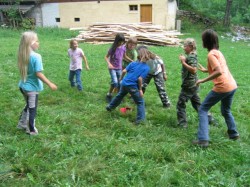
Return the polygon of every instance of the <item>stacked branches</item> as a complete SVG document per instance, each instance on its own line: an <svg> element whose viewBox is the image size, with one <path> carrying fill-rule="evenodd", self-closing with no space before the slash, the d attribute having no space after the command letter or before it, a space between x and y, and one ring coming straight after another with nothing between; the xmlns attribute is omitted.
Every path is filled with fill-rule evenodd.
<svg viewBox="0 0 250 187"><path fill-rule="evenodd" d="M85 31L79 31L79 35L76 38L77 40L95 44L112 43L114 40L116 34L119 33L125 34L124 35L127 40L130 37L135 37L138 39L138 43L141 44L149 45L166 46L179 46L181 41L177 36L182 34L180 32L174 31L166 31L162 29L162 26L158 25L153 25L150 23L127 24L116 23L110 24L101 23L98 24L98 23L91 26Z"/></svg>

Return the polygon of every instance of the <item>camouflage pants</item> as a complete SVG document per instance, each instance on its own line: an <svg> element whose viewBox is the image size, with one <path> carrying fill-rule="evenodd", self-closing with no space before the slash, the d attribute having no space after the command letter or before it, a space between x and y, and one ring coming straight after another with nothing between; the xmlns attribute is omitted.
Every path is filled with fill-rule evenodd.
<svg viewBox="0 0 250 187"><path fill-rule="evenodd" d="M170 103L168 96L165 89L165 80L163 78L163 73L161 72L156 75L148 74L146 78L143 81L142 89L144 94L146 90L146 88L150 82L152 78L154 78L154 82L160 98L163 105L166 105Z"/></svg>
<svg viewBox="0 0 250 187"><path fill-rule="evenodd" d="M186 101L187 103L189 99L190 100L193 108L198 112L198 108L200 107L201 103L200 98L198 94L198 89L199 88L195 87L191 89L186 89L182 88L177 104L177 114L178 124L182 125L186 125L187 124L186 113Z"/></svg>

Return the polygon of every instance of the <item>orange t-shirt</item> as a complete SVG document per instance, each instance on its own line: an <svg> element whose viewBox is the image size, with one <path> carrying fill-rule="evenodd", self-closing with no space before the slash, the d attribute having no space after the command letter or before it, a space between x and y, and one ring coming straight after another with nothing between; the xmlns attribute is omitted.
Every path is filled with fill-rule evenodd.
<svg viewBox="0 0 250 187"><path fill-rule="evenodd" d="M229 92L237 88L237 86L236 82L231 74L229 70L225 59L222 53L218 50L212 49L208 54L208 56L207 60L208 60L207 66L209 74L212 74L215 68L219 66L222 71L222 74L213 80L214 85L213 90L213 91L221 93Z"/></svg>

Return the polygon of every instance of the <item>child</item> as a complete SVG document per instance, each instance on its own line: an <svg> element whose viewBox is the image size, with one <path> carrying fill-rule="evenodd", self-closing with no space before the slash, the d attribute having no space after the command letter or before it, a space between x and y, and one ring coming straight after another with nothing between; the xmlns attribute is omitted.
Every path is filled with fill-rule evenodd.
<svg viewBox="0 0 250 187"><path fill-rule="evenodd" d="M197 112L201 104L199 95L198 94L199 87L195 84L198 79L197 73L197 63L196 44L195 40L191 38L187 38L184 42L184 48L185 54L188 56L181 55L180 54L179 59L182 65L182 80L181 91L179 95L179 97L176 108L177 108L177 114L178 124L180 127L187 128L186 109L186 101L187 103L189 99L190 100L193 107ZM210 123L212 123L214 120L210 113L208 114Z"/></svg>
<svg viewBox="0 0 250 187"><path fill-rule="evenodd" d="M52 90L56 90L57 86L48 80L42 72L43 68L42 62L41 55L35 52L39 47L39 43L38 38L36 33L29 31L23 33L20 41L18 55L18 66L21 77L19 84L19 88L25 99L26 105L21 114L17 127L21 129L25 129L28 134L33 135L37 135L38 131L35 126L35 120L37 108L38 100L38 96L39 92L43 90L43 82L47 84Z"/></svg>
<svg viewBox="0 0 250 187"><path fill-rule="evenodd" d="M119 90L120 85L119 81L122 71L122 62L124 55L125 57L126 50L125 45L123 45L125 42L125 38L123 34L119 33L116 36L114 41L111 47L108 51L107 55L105 57L106 62L107 62L110 75L111 79L111 82L109 90L106 96L106 99L108 103L111 101L112 97L112 93L114 89Z"/></svg>
<svg viewBox="0 0 250 187"><path fill-rule="evenodd" d="M209 136L208 119L207 114L210 108L220 101L221 101L221 113L223 116L227 125L227 132L230 139L235 140L239 138L239 134L237 131L235 122L233 116L231 112L231 105L233 101L233 98L237 88L236 82L231 74L229 70L225 59L223 55L219 50L219 42L217 33L210 29L206 29L202 34L203 47L208 50L207 61L207 69L201 66L199 69L203 72L208 72L209 75L205 78L197 81L196 84L198 86L202 83L212 80L214 84L213 88L208 94L205 99L202 103L199 109L199 119L198 136L198 140L193 141L193 144L202 147L207 147L209 144Z"/></svg>
<svg viewBox="0 0 250 187"><path fill-rule="evenodd" d="M171 105L167 94L165 88L165 82L167 79L165 68L164 64L162 59L151 52L149 50L149 53L151 57L151 59L146 62L149 65L150 69L150 70L147 76L143 81L143 85L142 89L144 94L146 90L146 88L153 77L154 81L154 82L160 98L164 108L169 108ZM147 48L146 46L142 46L142 47Z"/></svg>
<svg viewBox="0 0 250 187"><path fill-rule="evenodd" d="M137 60L137 56L138 56L136 49L135 49L137 45L137 39L136 37L132 37L130 38L129 38L126 44L126 56L127 57L123 58L123 69L125 69L129 63Z"/></svg>
<svg viewBox="0 0 250 187"><path fill-rule="evenodd" d="M122 75L120 79L122 80L120 90L116 97L112 99L112 100L106 108L108 112L115 108L119 105L126 94L129 93L137 105L137 114L136 123L137 125L143 121L145 120L145 109L143 97L142 85L142 81L147 75L149 71L149 67L145 62L150 59L150 56L147 49L143 48L141 48L138 52L139 56L138 61L134 62L132 62L123 70ZM127 74L126 76L124 75Z"/></svg>
<svg viewBox="0 0 250 187"><path fill-rule="evenodd" d="M84 60L85 64L86 70L89 70L89 68L87 60L81 48L78 48L78 44L77 40L73 39L70 42L70 49L68 49L68 55L70 58L70 63L69 80L71 84L71 87L75 87L77 85L78 90L80 91L84 90L83 89L81 78L82 64L82 59ZM74 76L75 78L76 81L74 81Z"/></svg>

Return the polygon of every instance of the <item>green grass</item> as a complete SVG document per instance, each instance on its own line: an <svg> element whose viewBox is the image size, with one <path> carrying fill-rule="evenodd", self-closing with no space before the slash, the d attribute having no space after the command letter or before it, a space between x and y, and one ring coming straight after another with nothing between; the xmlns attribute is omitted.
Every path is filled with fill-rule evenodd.
<svg viewBox="0 0 250 187"><path fill-rule="evenodd" d="M67 79L69 62L67 55L68 43L65 39L74 36L78 33L60 29L41 29L37 30L40 42L39 53L43 56L44 73L47 77L58 85L58 91L52 92L46 85L44 91L40 93L38 112L36 122L40 134L32 138L16 128L19 115L24 105L22 96L18 89L19 76L16 61L16 55L21 31L0 29L0 37L1 48L0 53L0 104L0 186L142 186L181 186L202 186L249 187L250 181L250 167L249 116L250 112L249 101L249 74L250 44L241 42L233 43L228 39L220 39L220 47L227 60L231 71L238 83L239 87L234 99L232 109L241 138L237 141L230 141L226 134L226 126L220 114L219 104L212 108L212 112L219 123L219 127L211 126L210 131L211 143L209 148L205 150L192 146L191 141L196 138L198 122L197 114L188 102L187 109L189 128L185 130L177 128L176 111L175 106L180 92L181 68L178 57L183 50L177 47L160 47L150 46L151 50L163 58L167 67L168 77L166 88L173 106L167 110L163 108L152 81L145 95L147 122L140 126L134 126L132 122L135 118L135 111L125 116L120 114L118 109L110 113L105 111L105 95L108 91L110 79L104 57L110 45L93 45L81 43L80 47L84 50L90 65L90 71L83 71L82 78L85 91L81 93L71 88ZM201 33L193 31L182 38L193 37L197 40L198 48L199 62L205 66L207 51L201 47ZM200 95L203 100L213 83L202 84ZM128 105L137 108L127 99L120 107ZM200 77L206 76L199 72Z"/></svg>

